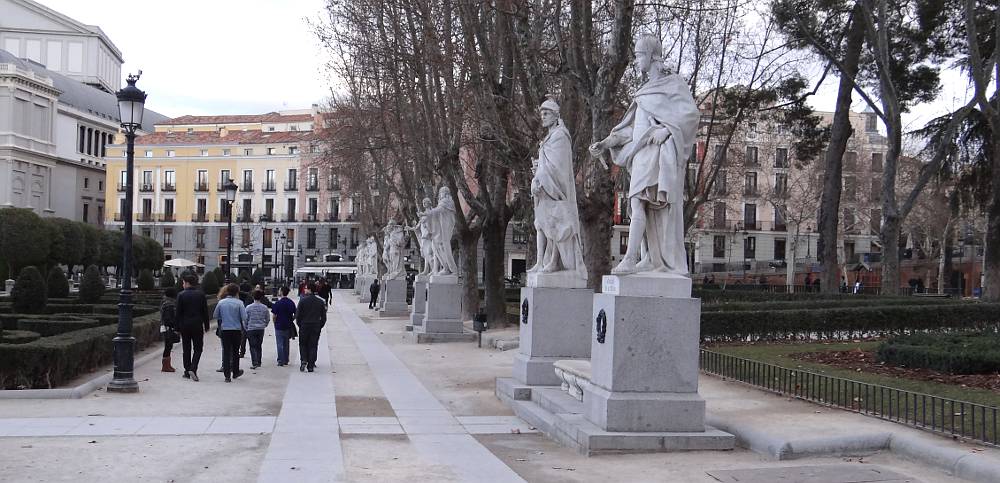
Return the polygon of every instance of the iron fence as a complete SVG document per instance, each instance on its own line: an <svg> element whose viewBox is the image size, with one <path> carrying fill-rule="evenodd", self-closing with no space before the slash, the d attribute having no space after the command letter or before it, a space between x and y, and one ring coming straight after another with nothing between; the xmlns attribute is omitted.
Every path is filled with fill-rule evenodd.
<svg viewBox="0 0 1000 483"><path fill-rule="evenodd" d="M785 368L781 366L702 349L699 363L702 371L748 384L773 392L894 422L925 430L975 441L992 446L998 446L998 408L970 402L950 399L796 369Z"/></svg>

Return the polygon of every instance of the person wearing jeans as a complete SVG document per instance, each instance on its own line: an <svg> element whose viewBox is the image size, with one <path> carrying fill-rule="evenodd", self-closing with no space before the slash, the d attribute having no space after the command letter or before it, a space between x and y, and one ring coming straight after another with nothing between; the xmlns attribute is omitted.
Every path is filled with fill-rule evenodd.
<svg viewBox="0 0 1000 483"><path fill-rule="evenodd" d="M282 296L277 302L273 304L271 311L274 315L274 320L275 334L277 349L277 366L286 366L289 362L289 340L292 334L293 324L296 314L296 307L294 302L288 297L289 289L286 285L279 290Z"/></svg>
<svg viewBox="0 0 1000 483"><path fill-rule="evenodd" d="M262 352L262 346L265 330L269 322L269 311L267 307L263 302L265 297L263 291L259 289L255 289L252 293L254 302L245 308L248 316L247 323L246 338L249 343L249 348L251 356L252 369L256 369L261 366Z"/></svg>
<svg viewBox="0 0 1000 483"><path fill-rule="evenodd" d="M246 329L247 311L243 303L239 298L239 286L231 283L221 289L219 295L219 301L216 306L214 316L218 324L217 335L221 338L223 353L222 369L227 383L243 375L243 371L239 367L239 348L240 342Z"/></svg>
<svg viewBox="0 0 1000 483"><path fill-rule="evenodd" d="M180 333L183 351L184 377L198 382L197 371L203 348L204 333L210 329L209 320L210 320L206 295L198 286L198 276L188 271L183 277L182 282L184 290L178 295L175 308L176 323Z"/></svg>
<svg viewBox="0 0 1000 483"><path fill-rule="evenodd" d="M304 296L299 301L296 312L299 330L300 371L306 371L313 372L316 365L319 338L326 321L326 312L327 308L325 302L314 293L316 286L315 282L308 282L305 287Z"/></svg>

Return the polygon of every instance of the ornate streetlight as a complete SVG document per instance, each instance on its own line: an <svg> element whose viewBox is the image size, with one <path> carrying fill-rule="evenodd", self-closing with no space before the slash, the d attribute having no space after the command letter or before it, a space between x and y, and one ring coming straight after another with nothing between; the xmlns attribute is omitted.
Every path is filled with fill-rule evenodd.
<svg viewBox="0 0 1000 483"><path fill-rule="evenodd" d="M134 170L134 146L136 131L141 128L145 102L147 95L135 86L141 75L141 69L137 75L127 76L127 86L117 92L121 127L126 137L126 178L124 211L123 216L124 226L122 250L123 256L123 277L119 296L118 325L116 336L113 340L114 366L113 378L107 387L107 391L114 392L132 393L138 391L137 383L134 378L134 351L135 339L132 335L132 311L133 307L131 286L132 264L132 254Z"/></svg>
<svg viewBox="0 0 1000 483"><path fill-rule="evenodd" d="M285 285L287 278L284 271L284 254L286 246L287 235L283 232L280 237L280 241L281 251L280 250L281 257L279 263L279 270L281 274L282 285Z"/></svg>
<svg viewBox="0 0 1000 483"><path fill-rule="evenodd" d="M227 209L227 221L228 225L227 232L227 251L225 284L231 283L231 260L233 240L232 225L232 206L235 200L238 186L229 178L224 186L225 194L225 198Z"/></svg>

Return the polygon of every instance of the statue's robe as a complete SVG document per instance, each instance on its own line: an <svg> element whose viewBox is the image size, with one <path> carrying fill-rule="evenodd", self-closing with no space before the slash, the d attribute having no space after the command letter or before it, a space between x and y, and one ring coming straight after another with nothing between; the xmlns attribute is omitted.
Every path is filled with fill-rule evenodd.
<svg viewBox="0 0 1000 483"><path fill-rule="evenodd" d="M541 192L534 197L535 214L534 225L548 241L540 264L545 265L558 253L560 253L561 269L577 271L581 276L587 277L582 252L582 247L572 159L572 142L568 130L560 123L552 128L539 146L538 164L533 180L541 188Z"/></svg>

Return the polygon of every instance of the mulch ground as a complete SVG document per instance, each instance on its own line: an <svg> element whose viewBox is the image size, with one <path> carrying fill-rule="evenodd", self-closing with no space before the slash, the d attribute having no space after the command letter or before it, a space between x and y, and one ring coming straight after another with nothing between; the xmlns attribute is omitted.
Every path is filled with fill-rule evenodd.
<svg viewBox="0 0 1000 483"><path fill-rule="evenodd" d="M861 372L924 381L928 381L965 387L980 388L1000 392L1000 374L962 375L956 375L920 368L909 368L889 365L878 361L874 351L864 351L856 349L848 351L828 351L793 353L787 355L793 359Z"/></svg>

